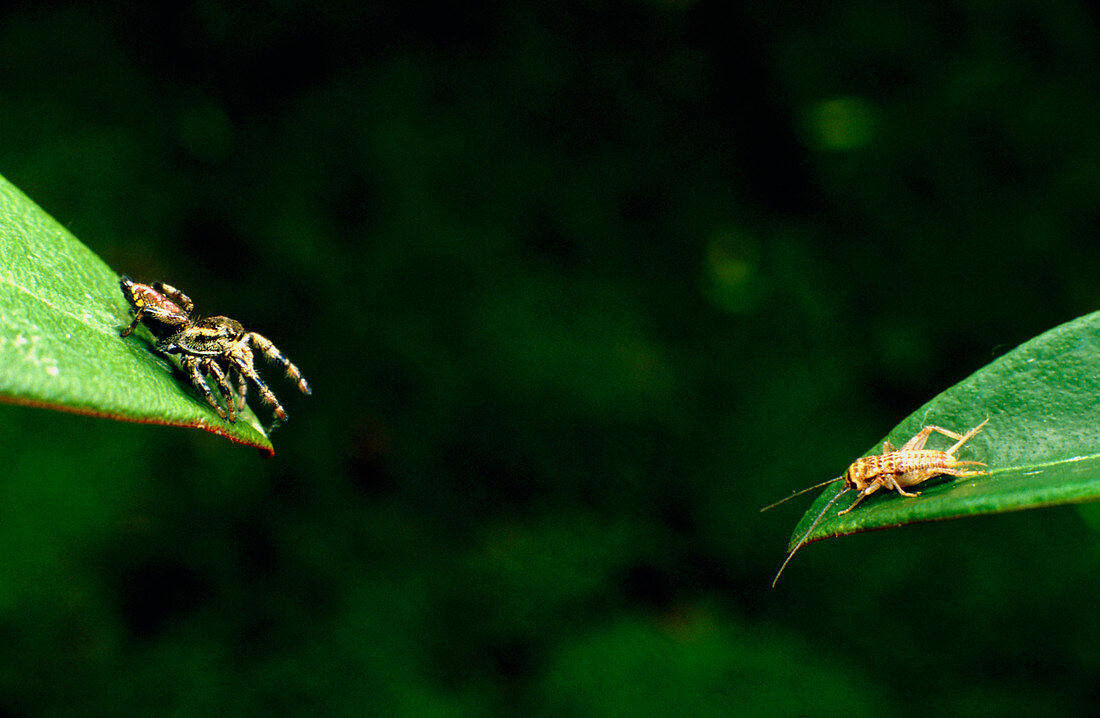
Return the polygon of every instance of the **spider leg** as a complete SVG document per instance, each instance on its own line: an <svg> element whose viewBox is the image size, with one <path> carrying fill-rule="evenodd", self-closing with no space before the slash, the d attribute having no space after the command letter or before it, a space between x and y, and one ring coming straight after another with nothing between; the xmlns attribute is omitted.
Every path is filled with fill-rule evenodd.
<svg viewBox="0 0 1100 718"><path fill-rule="evenodd" d="M181 355L180 360L181 364L189 373L193 384L203 395L206 400L224 420L226 418L226 414L215 398L211 389L203 375L201 368L203 361L199 358L186 355Z"/></svg>
<svg viewBox="0 0 1100 718"><path fill-rule="evenodd" d="M251 366L243 365L237 363L235 365L238 371L255 385L265 403L272 407L273 411L278 419L282 421L286 420L287 416L285 411L275 396Z"/></svg>
<svg viewBox="0 0 1100 718"><path fill-rule="evenodd" d="M203 370L204 369L213 375L219 387L226 405L226 410L228 414L228 421L235 424L236 418L235 396L227 378L226 374L214 359L207 359L202 361Z"/></svg>
<svg viewBox="0 0 1100 718"><path fill-rule="evenodd" d="M248 384L246 379L242 372L234 365L230 365L231 372L235 372L237 382L238 396L238 410L243 411L246 403L246 397L248 388Z"/></svg>
<svg viewBox="0 0 1100 718"><path fill-rule="evenodd" d="M299 369L284 356L275 346L272 342L265 337L255 332L247 332L244 338L248 341L268 359L282 366L286 372L287 376L296 382L301 392L307 395L311 394L311 389Z"/></svg>
<svg viewBox="0 0 1100 718"><path fill-rule="evenodd" d="M120 333L120 337L126 337L135 329L145 314L145 309L144 307L137 310L136 311L129 326Z"/></svg>
<svg viewBox="0 0 1100 718"><path fill-rule="evenodd" d="M186 314L190 314L193 308L193 302L186 294L172 286L155 280L150 286L155 290L175 302Z"/></svg>

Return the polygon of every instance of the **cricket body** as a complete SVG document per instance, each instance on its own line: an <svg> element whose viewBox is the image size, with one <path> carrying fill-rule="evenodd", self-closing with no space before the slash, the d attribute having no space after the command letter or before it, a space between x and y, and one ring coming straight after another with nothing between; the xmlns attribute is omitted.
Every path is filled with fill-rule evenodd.
<svg viewBox="0 0 1100 718"><path fill-rule="evenodd" d="M853 490L857 492L857 498L851 505L836 514L847 514L868 496L883 488L897 491L901 496L916 497L921 492L906 490L937 476L946 475L961 477L988 475L988 471L972 469L968 467L985 467L984 462L958 459L954 454L989 422L988 418L964 434L960 434L929 424L896 450L888 440L883 443L883 453L863 457L853 462L842 476L805 489L762 509L767 510L795 496L821 486L843 480L846 487L830 500L789 553L772 583L773 588L793 555L805 544L810 534L840 497ZM923 447L934 432L955 440L954 444L946 450L928 450Z"/></svg>

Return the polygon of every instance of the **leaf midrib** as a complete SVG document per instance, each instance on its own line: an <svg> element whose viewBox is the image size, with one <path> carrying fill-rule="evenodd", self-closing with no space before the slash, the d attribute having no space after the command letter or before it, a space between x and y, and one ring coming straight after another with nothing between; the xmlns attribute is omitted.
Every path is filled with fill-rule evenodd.
<svg viewBox="0 0 1100 718"><path fill-rule="evenodd" d="M89 328L106 335L111 335L113 332L107 330L102 324L90 322L87 318L87 315L78 315L46 299L40 295L35 293L28 288L12 281L6 277L0 277L0 283L6 284L34 299L39 302Z"/></svg>

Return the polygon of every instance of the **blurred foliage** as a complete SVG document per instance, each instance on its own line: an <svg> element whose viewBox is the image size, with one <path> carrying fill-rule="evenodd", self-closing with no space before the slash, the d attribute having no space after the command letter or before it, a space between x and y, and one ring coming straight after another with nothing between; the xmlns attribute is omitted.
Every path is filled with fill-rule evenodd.
<svg viewBox="0 0 1100 718"><path fill-rule="evenodd" d="M457 5L297 3L246 6L206 0L192 4L34 4L6 12L0 27L0 171L120 272L185 288L203 312L229 314L275 340L315 387L308 400L271 378L290 415L272 460L196 431L126 425L15 407L0 407L0 543L8 557L0 571L0 708L12 715L521 715L1086 713L1095 702L1100 628L1087 620L1100 580L1095 512L1064 508L852 537L807 548L774 592L768 588L793 520L757 509L813 477L829 478L921 403L1029 337L1096 308L1100 177L1095 68L1100 15L1075 3L586 3Z"/></svg>

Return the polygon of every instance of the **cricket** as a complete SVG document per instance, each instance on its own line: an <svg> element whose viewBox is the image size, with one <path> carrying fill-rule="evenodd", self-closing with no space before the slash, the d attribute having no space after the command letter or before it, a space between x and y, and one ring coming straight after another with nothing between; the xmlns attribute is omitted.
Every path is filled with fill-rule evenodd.
<svg viewBox="0 0 1100 718"><path fill-rule="evenodd" d="M984 470L972 470L967 467L986 467L984 462L958 459L954 454L989 422L987 418L963 435L934 425L927 425L899 448L895 449L889 441L883 442L883 453L863 457L852 463L842 476L805 488L760 510L766 511L808 491L839 481L845 481L845 488L828 502L787 555L772 583L773 588L793 556L805 543L808 537L838 500L853 489L858 492L856 500L848 507L838 512L838 516L850 512L868 496L883 488L896 491L904 497L917 497L921 492L906 490L939 475L966 477L990 474ZM938 433L956 441L948 450L928 450L924 448L932 433Z"/></svg>

